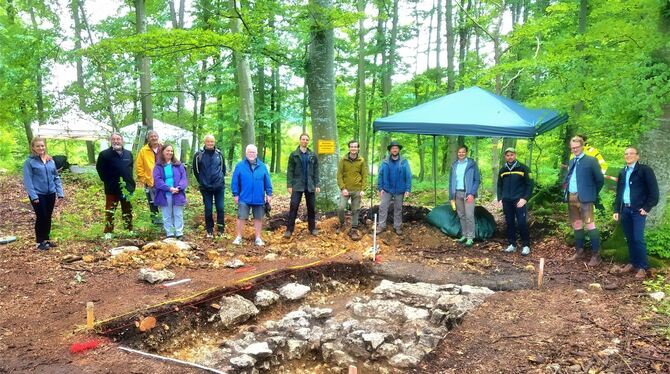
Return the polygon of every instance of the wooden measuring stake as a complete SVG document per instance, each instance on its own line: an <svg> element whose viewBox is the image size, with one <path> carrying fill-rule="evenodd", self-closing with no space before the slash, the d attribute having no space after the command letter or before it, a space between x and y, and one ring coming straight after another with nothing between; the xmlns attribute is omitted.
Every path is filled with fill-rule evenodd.
<svg viewBox="0 0 670 374"><path fill-rule="evenodd" d="M87 319L86 327L87 325L87 330L93 330L94 328L94 323L95 319L94 312L94 303L92 302L87 302L86 307L86 321Z"/></svg>
<svg viewBox="0 0 670 374"><path fill-rule="evenodd" d="M357 374L357 367L353 365L350 365L348 370L348 374Z"/></svg>
<svg viewBox="0 0 670 374"><path fill-rule="evenodd" d="M541 258L539 263L538 278L538 288L539 290L542 286L543 279L544 267L545 259L543 258Z"/></svg>

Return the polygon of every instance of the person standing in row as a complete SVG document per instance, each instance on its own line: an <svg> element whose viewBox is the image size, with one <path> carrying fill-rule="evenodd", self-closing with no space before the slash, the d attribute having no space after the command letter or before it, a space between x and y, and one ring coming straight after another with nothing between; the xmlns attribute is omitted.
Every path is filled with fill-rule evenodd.
<svg viewBox="0 0 670 374"><path fill-rule="evenodd" d="M131 152L123 148L123 137L118 133L112 133L110 140L111 146L99 153L96 164L96 169L99 176L104 185L105 199L105 218L104 239L111 240L114 229L114 213L119 203L121 204L122 216L125 223L125 227L128 231L132 231L132 206L130 201L130 197L134 193L136 185L133 176L133 157Z"/></svg>
<svg viewBox="0 0 670 374"><path fill-rule="evenodd" d="M358 230L361 201L364 194L364 185L368 177L368 171L366 161L359 154L359 141L352 140L348 142L349 153L339 160L337 175L337 181L341 194L339 198L338 213L339 223L337 229L337 233L342 232L345 221L345 211L347 207L347 203L350 202L352 211L351 228L349 235L353 240L360 240L361 236Z"/></svg>
<svg viewBox="0 0 670 374"><path fill-rule="evenodd" d="M588 231L592 249L592 256L587 266L598 266L602 261L600 254L600 236L594 221L594 205L598 198L598 195L604 184L604 178L598 162L594 157L586 155L583 150L585 141L580 137L576 136L571 139L570 144L571 151L574 157L569 163L568 173L564 181L565 191L565 198L568 203L569 217L574 231L576 251L568 260L573 261L581 259L584 254L585 231L584 225Z"/></svg>
<svg viewBox="0 0 670 374"><path fill-rule="evenodd" d="M54 208L64 196L61 180L57 171L55 163L51 157L47 154L46 141L42 138L36 137L31 140L30 146L31 148L31 154L24 163L23 168L23 182L25 191L29 198L36 215L35 227L36 244L37 250L47 250L52 247L56 247L56 244L50 240L50 234L52 223L52 216Z"/></svg>
<svg viewBox="0 0 670 374"><path fill-rule="evenodd" d="M233 241L233 245L241 245L244 225L248 219L251 211L253 211L255 236L255 245L260 246L266 245L261 238L261 232L265 210L265 203L270 203L272 199L272 186L269 173L265 164L257 158L257 147L250 143L246 148L245 153L246 157L237 163L233 172L231 184L231 188L235 203L238 204L237 237Z"/></svg>
<svg viewBox="0 0 670 374"><path fill-rule="evenodd" d="M161 208L163 225L167 238L175 237L181 241L184 234L184 210L186 203L185 191L188 184L186 172L184 165L175 157L173 145L165 144L161 148L160 154L153 171L153 176L155 191L154 203Z"/></svg>
<svg viewBox="0 0 670 374"><path fill-rule="evenodd" d="M224 215L224 201L225 183L224 178L226 171L224 156L216 147L216 142L213 135L206 135L204 138L204 148L196 153L193 160L193 172L195 177L199 184L199 188L203 199L204 208L205 226L208 238L212 238L214 233L213 206L215 204L217 217L217 235L223 235L225 226Z"/></svg>
<svg viewBox="0 0 670 374"><path fill-rule="evenodd" d="M398 142L392 141L388 146L389 156L384 159L380 166L378 176L378 190L380 195L379 216L377 228L378 234L385 230L389 206L392 200L394 204L393 226L397 235L402 235L402 207L404 199L410 195L412 176L408 160L399 155L402 147Z"/></svg>
<svg viewBox="0 0 670 374"><path fill-rule="evenodd" d="M158 216L158 207L154 204L155 192L153 176L153 172L156 162L160 157L159 153L161 148L158 133L153 130L149 130L145 138L146 143L140 150L138 154L135 166L137 177L137 182L144 186L145 193L147 198L149 208L151 213L151 217L154 224L160 224L161 222Z"/></svg>
<svg viewBox="0 0 670 374"><path fill-rule="evenodd" d="M319 182L319 168L318 159L314 152L308 148L309 140L309 136L303 133L299 139L299 147L289 155L287 169L287 185L288 191L291 196L289 214L286 230L284 234L284 238L290 238L294 230L299 206L304 193L307 208L308 222L308 226L309 232L313 235L317 235L315 205L315 195L320 192Z"/></svg>
<svg viewBox="0 0 670 374"><path fill-rule="evenodd" d="M644 238L644 230L647 216L653 207L657 206L659 199L659 189L655 174L652 168L638 162L640 157L636 147L627 147L624 152L624 157L626 165L619 173L615 199L613 217L615 221L621 221L629 252L629 263L618 271L622 273L627 273L636 270L636 278L641 279L645 278L648 267L646 244Z"/></svg>
<svg viewBox="0 0 670 374"><path fill-rule="evenodd" d="M509 246L503 251L507 253L512 253L516 251L517 237L516 233L517 225L521 240L522 248L521 254L525 256L530 254L530 240L527 219L527 202L531 195L533 187L529 168L516 159L516 152L514 148L510 147L504 151L505 163L499 171L497 185L497 192L498 206L503 209L506 225L506 231Z"/></svg>
<svg viewBox="0 0 670 374"><path fill-rule="evenodd" d="M460 220L462 235L458 241L469 247L473 246L475 235L475 200L481 179L480 172L476 161L467 157L468 151L468 147L462 144L457 150L457 160L451 165L450 174L449 190L450 200L454 202L455 207Z"/></svg>

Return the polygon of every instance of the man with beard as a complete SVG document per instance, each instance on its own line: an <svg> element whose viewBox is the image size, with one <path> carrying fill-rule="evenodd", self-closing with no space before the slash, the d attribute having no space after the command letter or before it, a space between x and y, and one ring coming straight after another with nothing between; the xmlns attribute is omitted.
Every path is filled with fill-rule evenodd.
<svg viewBox="0 0 670 374"><path fill-rule="evenodd" d="M337 178L338 186L341 192L338 208L338 212L339 224L337 230L338 233L343 230L345 219L345 211L347 207L347 203L350 202L352 211L351 228L349 235L353 240L360 240L361 238L358 229L361 200L364 193L364 184L368 177L368 171L366 161L359 154L359 144L357 140L353 140L348 143L349 151L339 162L338 167Z"/></svg>
<svg viewBox="0 0 670 374"><path fill-rule="evenodd" d="M104 230L105 235L105 239L111 239L114 228L113 218L115 210L120 201L121 205L122 215L127 230L132 231L132 207L129 199L135 190L135 182L132 175L133 169L133 157L131 152L123 148L123 137L118 133L111 134L111 147L100 152L97 160L96 167L99 177L103 181L106 198L105 202L106 222Z"/></svg>
<svg viewBox="0 0 670 374"><path fill-rule="evenodd" d="M380 196L379 217L377 228L378 234L385 230L388 211L391 201L394 203L393 213L393 224L396 235L402 235L402 206L404 199L410 195L412 176L408 160L404 158L399 154L402 147L398 142L392 141L388 146L389 156L383 160L379 169L378 180L378 188Z"/></svg>

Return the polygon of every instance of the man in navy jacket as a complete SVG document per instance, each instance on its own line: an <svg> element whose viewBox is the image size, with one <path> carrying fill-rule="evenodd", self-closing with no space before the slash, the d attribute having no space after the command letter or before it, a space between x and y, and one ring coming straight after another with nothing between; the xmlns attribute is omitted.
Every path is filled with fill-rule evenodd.
<svg viewBox="0 0 670 374"><path fill-rule="evenodd" d="M96 163L96 169L101 180L103 181L106 198L105 204L106 220L104 231L106 239L111 239L114 228L113 217L114 219L114 212L119 203L121 204L122 216L127 230L132 230L132 206L128 197L134 193L136 186L133 176L133 167L134 163L132 153L128 150L124 149L122 136L117 133L113 133L110 138L111 146L107 149L100 152Z"/></svg>
<svg viewBox="0 0 670 374"><path fill-rule="evenodd" d="M213 238L214 225L212 209L213 209L213 201L216 208L217 216L217 235L223 235L225 226L224 215L224 193L225 185L224 178L226 171L224 156L216 147L214 135L206 135L204 138L204 148L196 153L193 160L193 172L199 184L199 188L203 198L204 208L205 224L208 238Z"/></svg>
<svg viewBox="0 0 670 374"><path fill-rule="evenodd" d="M516 160L516 152L514 148L510 147L505 150L504 155L506 162L499 171L497 186L497 193L498 205L503 208L506 224L508 242L509 246L505 250L506 253L513 253L516 249L516 227L518 226L522 247L521 254L525 256L530 254L530 240L527 222L527 204L532 192L532 181L530 178L530 171L527 166L521 163Z"/></svg>
<svg viewBox="0 0 670 374"><path fill-rule="evenodd" d="M587 266L598 266L602 261L600 254L600 236L594 221L594 205L598 199L598 195L604 184L604 178L598 162L595 158L584 153L584 140L577 136L572 138L570 143L571 151L575 157L569 162L568 173L564 181L565 195L569 209L569 217L574 231L576 252L568 259L572 261L581 259L584 254L584 247L585 235L584 226L586 226L592 249L592 256Z"/></svg>
<svg viewBox="0 0 670 374"><path fill-rule="evenodd" d="M635 277L641 279L645 278L648 266L646 248L646 244L644 240L644 229L647 215L652 208L657 205L659 198L659 192L657 180L653 171L649 166L639 163L639 151L634 147L627 147L624 152L626 166L619 172L613 217L615 221L621 220L629 251L629 263L619 270L624 274L637 269Z"/></svg>
<svg viewBox="0 0 670 374"><path fill-rule="evenodd" d="M385 230L388 211L391 202L393 199L393 223L394 229L397 235L401 235L402 217L402 206L404 198L408 197L411 190L411 184L412 176L408 160L399 155L402 147L398 142L392 141L388 146L389 156L383 160L379 168L378 181L378 189L380 196L379 215L378 219L377 232L382 232Z"/></svg>

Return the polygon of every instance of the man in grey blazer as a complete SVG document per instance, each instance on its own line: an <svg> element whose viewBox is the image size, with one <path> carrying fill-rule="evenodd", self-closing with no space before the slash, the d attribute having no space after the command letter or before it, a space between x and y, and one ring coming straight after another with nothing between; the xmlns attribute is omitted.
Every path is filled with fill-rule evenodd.
<svg viewBox="0 0 670 374"><path fill-rule="evenodd" d="M585 236L588 235L591 243L592 253L588 266L594 267L599 265L602 261L600 254L600 236L594 221L594 204L598 199L598 195L604 184L604 178L598 162L595 158L584 153L584 141L580 136L572 137L570 144L571 150L575 157L569 162L568 173L564 181L565 195L568 205L570 221L574 231L576 251L569 259L573 261L581 259L584 254L584 248Z"/></svg>

